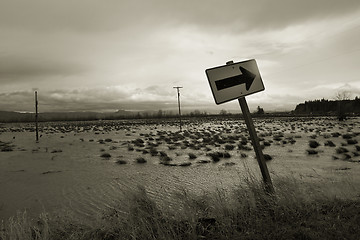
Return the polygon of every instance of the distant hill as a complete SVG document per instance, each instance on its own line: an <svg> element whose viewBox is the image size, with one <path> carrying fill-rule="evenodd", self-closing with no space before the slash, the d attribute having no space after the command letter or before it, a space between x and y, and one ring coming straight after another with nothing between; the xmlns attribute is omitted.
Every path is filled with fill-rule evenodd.
<svg viewBox="0 0 360 240"><path fill-rule="evenodd" d="M38 118L39 121L84 121L89 120L112 119L119 119L133 117L136 113L128 111L123 110L119 110L115 112L106 113L90 112L51 112L39 113ZM5 111L0 111L0 122L31 122L35 121L35 113L24 113Z"/></svg>
<svg viewBox="0 0 360 240"><path fill-rule="evenodd" d="M357 96L354 100L327 100L323 99L321 100L307 101L304 103L298 104L294 110L294 114L337 114L352 113L359 114L360 112L360 100Z"/></svg>
<svg viewBox="0 0 360 240"><path fill-rule="evenodd" d="M115 112L108 112L104 113L100 112L49 112L39 113L38 120L43 122L48 121L76 121L99 120L114 120L119 119L142 118L158 118L177 117L177 112L159 110L157 111L133 111L119 110ZM336 115L338 116L351 113L360 114L360 100L357 96L354 100L334 100L336 101L322 99L322 100L307 101L303 103L298 104L292 114L299 115ZM0 111L0 123L15 122L35 122L35 113L26 113L6 111ZM201 112L196 110L192 112L183 113L183 117L188 116L192 117L201 116L207 116L207 112ZM275 112L270 114L273 116L288 115L289 113L283 113ZM252 113L256 116L269 116L269 113L265 114Z"/></svg>
<svg viewBox="0 0 360 240"><path fill-rule="evenodd" d="M26 122L33 121L34 117L35 119L35 114L31 113L22 113L6 111L0 111L0 122Z"/></svg>

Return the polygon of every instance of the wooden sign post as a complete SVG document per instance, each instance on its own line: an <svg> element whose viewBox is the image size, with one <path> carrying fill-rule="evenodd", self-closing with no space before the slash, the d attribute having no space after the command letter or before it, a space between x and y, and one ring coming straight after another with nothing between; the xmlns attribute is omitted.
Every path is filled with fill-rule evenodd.
<svg viewBox="0 0 360 240"><path fill-rule="evenodd" d="M227 62L226 65L209 69L206 70L207 77L216 103L219 104L233 100L238 99L249 133L252 143L265 185L265 190L269 193L273 193L274 190L271 179L259 141L245 97L246 96L261 91L265 89L261 78L255 59L252 60L236 63L232 61Z"/></svg>
<svg viewBox="0 0 360 240"><path fill-rule="evenodd" d="M38 127L38 102L37 95L37 91L35 91L35 110L36 110L35 114L35 118L36 134L36 142L39 142Z"/></svg>
<svg viewBox="0 0 360 240"><path fill-rule="evenodd" d="M261 172L265 186L267 192L272 193L274 192L274 190L271 179L265 160L256 132L251 116L245 97L242 97L238 99L243 115L245 122L247 126L252 143Z"/></svg>

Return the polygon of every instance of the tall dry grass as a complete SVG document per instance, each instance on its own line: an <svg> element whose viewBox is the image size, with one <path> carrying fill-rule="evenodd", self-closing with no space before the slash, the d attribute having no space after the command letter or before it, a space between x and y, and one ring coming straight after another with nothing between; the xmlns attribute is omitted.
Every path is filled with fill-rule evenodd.
<svg viewBox="0 0 360 240"><path fill-rule="evenodd" d="M279 177L274 179L275 194L267 194L264 190L262 182L250 175L244 178L244 184L235 187L232 191L219 190L198 195L183 190L173 194L179 203L176 207L160 204L151 199L143 187L139 187L137 191L129 193L127 198L119 201L119 206L115 206L102 215L97 221L85 224L79 220L60 217L51 217L46 214L40 215L39 220L34 222L27 218L26 213L20 213L2 225L0 239L103 239L107 240L118 239L359 239L360 233L360 203L359 198L347 197L332 187L342 187L329 184L325 187L320 184L304 183L291 177Z"/></svg>

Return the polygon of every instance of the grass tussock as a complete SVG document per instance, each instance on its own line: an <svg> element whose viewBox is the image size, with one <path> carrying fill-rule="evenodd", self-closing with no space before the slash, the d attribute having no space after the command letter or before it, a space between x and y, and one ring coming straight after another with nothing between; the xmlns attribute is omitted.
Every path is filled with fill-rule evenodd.
<svg viewBox="0 0 360 240"><path fill-rule="evenodd" d="M301 184L293 179L274 179L275 194L268 194L264 192L262 182L250 177L244 179L246 184L237 187L232 191L218 190L214 192L197 195L184 191L173 194L177 202L176 207L155 202L142 187L135 191L128 194L126 199L121 201L119 205L106 212L99 220L90 224L84 224L78 221L61 218L51 219L47 214L42 214L37 222L33 226L23 213L1 225L0 239L92 239L96 240L125 239L358 239L360 232L358 225L360 220L360 199L344 199L328 194L309 184Z"/></svg>
<svg viewBox="0 0 360 240"><path fill-rule="evenodd" d="M102 155L101 153L101 157L105 159L107 159L111 158L111 154L107 153L103 153Z"/></svg>
<svg viewBox="0 0 360 240"><path fill-rule="evenodd" d="M0 141L0 151L3 152L8 152L13 151L15 146L13 145L9 142L4 142Z"/></svg>

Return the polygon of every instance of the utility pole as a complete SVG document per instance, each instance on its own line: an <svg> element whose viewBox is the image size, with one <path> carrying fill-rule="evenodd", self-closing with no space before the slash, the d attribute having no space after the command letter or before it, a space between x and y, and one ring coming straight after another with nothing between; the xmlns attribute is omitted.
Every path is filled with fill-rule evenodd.
<svg viewBox="0 0 360 240"><path fill-rule="evenodd" d="M38 127L38 102L37 95L37 91L35 91L35 110L36 110L35 114L35 118L36 134L36 142L39 142Z"/></svg>
<svg viewBox="0 0 360 240"><path fill-rule="evenodd" d="M172 87L174 88L178 89L177 90L178 103L179 117L180 131L182 131L182 126L181 115L180 100L180 91L179 89L184 87Z"/></svg>

